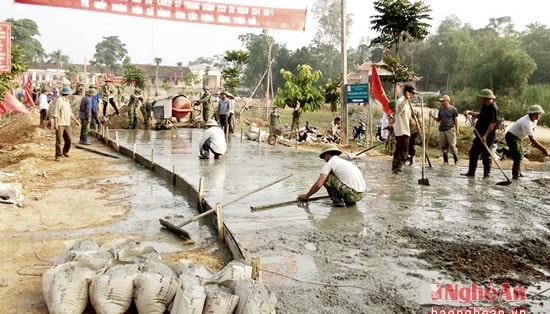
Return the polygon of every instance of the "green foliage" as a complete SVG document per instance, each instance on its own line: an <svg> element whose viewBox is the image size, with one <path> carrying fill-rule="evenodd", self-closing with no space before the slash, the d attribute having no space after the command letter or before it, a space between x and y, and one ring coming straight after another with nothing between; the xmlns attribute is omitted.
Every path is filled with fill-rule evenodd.
<svg viewBox="0 0 550 314"><path fill-rule="evenodd" d="M314 71L310 65L297 65L297 75L282 68L281 73L285 81L284 89L278 88L274 99L274 103L277 107L284 108L285 106L294 108L293 115L293 119L291 129L296 130L299 125L300 114L307 111L315 111L321 108L324 100L323 93L323 88L316 85L322 76L320 71Z"/></svg>
<svg viewBox="0 0 550 314"><path fill-rule="evenodd" d="M69 56L65 55L60 51L62 50L56 50L54 51L53 51L49 54L46 55L46 62L48 63L52 63L62 65L64 62L65 64L70 62L70 60Z"/></svg>
<svg viewBox="0 0 550 314"><path fill-rule="evenodd" d="M116 75L119 70L121 65L125 59L128 53L126 48L126 44L121 42L118 36L109 36L107 37L103 37L103 40L95 46L96 50L93 58L90 63L97 66L104 67L104 70L107 70L111 73Z"/></svg>
<svg viewBox="0 0 550 314"><path fill-rule="evenodd" d="M147 88L147 84L149 79L146 73L140 68L129 63L125 63L123 67L123 84L129 86L134 86L142 89L143 90Z"/></svg>
<svg viewBox="0 0 550 314"><path fill-rule="evenodd" d="M237 89L240 85L244 66L248 61L250 56L249 52L245 51L240 51L230 50L226 52L225 60L229 65L222 70L222 77L224 80L224 90L225 90L235 95Z"/></svg>
<svg viewBox="0 0 550 314"><path fill-rule="evenodd" d="M196 91L194 87L201 83L200 82L198 75L191 72L189 72L189 74L183 79L183 83L184 87L183 90L183 94L188 95L186 96L200 94L200 90L199 92Z"/></svg>
<svg viewBox="0 0 550 314"><path fill-rule="evenodd" d="M28 64L42 61L44 56L44 50L40 42L34 37L40 35L37 24L33 20L27 19L14 20L10 18L5 21L11 23L12 45L17 45L21 48L23 53L22 57L25 63Z"/></svg>
<svg viewBox="0 0 550 314"><path fill-rule="evenodd" d="M407 0L379 0L374 3L374 9L379 13L371 17L372 29L381 34L373 40L371 44L380 44L387 48L395 47L395 56L399 55L399 48L400 42L409 42L420 41L427 37L430 24L424 21L433 19L429 15L431 8L422 1L411 2Z"/></svg>
<svg viewBox="0 0 550 314"><path fill-rule="evenodd" d="M325 102L330 104L330 108L332 112L335 112L340 110L341 100L341 80L339 80L333 81L329 79L324 88L324 96Z"/></svg>
<svg viewBox="0 0 550 314"><path fill-rule="evenodd" d="M65 77L71 81L73 81L75 80L78 73L78 70L76 66L71 64L65 72Z"/></svg>
<svg viewBox="0 0 550 314"><path fill-rule="evenodd" d="M11 73L0 73L0 101L2 101L6 92L10 90L15 89L18 85L19 80L19 76L27 70L27 65L24 59L24 53L22 48L17 45L12 45L11 50Z"/></svg>

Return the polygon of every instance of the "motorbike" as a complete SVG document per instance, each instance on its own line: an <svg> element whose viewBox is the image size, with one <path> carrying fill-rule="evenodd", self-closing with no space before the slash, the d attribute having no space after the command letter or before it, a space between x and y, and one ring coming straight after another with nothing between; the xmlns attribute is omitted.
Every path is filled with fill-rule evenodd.
<svg viewBox="0 0 550 314"><path fill-rule="evenodd" d="M306 125L298 130L298 134L297 138L298 142L302 142L307 140L310 134L314 134L317 133L317 127L311 126L310 126L308 121L306 121Z"/></svg>
<svg viewBox="0 0 550 314"><path fill-rule="evenodd" d="M366 132L367 128L365 123L362 121L360 121L358 125L354 126L352 132L352 140L354 140L357 142L362 142L365 140L366 136Z"/></svg>

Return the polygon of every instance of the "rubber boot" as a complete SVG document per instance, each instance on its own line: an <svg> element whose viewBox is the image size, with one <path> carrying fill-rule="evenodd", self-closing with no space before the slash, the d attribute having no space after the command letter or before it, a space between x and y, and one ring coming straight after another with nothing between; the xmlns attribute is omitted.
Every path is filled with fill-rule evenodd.
<svg viewBox="0 0 550 314"><path fill-rule="evenodd" d="M398 165L399 161L397 159L393 159L392 162L392 173L397 174L399 173Z"/></svg>
<svg viewBox="0 0 550 314"><path fill-rule="evenodd" d="M519 163L515 163L514 161L512 168L512 178L516 180L519 180L520 176L520 167Z"/></svg>
<svg viewBox="0 0 550 314"><path fill-rule="evenodd" d="M458 162L458 158L456 154L452 154L453 156L454 163L456 166Z"/></svg>
<svg viewBox="0 0 550 314"><path fill-rule="evenodd" d="M490 176L491 167L484 167L483 179L484 178L489 178Z"/></svg>
<svg viewBox="0 0 550 314"><path fill-rule="evenodd" d="M448 155L447 153L443 153L443 158L444 164L448 164Z"/></svg>
<svg viewBox="0 0 550 314"><path fill-rule="evenodd" d="M414 157L413 156L410 156L408 157L409 165L413 166L411 165L413 165L413 161Z"/></svg>
<svg viewBox="0 0 550 314"><path fill-rule="evenodd" d="M461 174L468 177L473 177L475 176L475 172L477 167L477 160L472 160L470 157L469 164L468 172Z"/></svg>

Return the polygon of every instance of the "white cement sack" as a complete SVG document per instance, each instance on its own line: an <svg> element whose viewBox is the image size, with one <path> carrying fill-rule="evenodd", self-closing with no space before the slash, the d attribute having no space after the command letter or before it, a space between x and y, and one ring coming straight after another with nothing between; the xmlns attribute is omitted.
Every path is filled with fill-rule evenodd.
<svg viewBox="0 0 550 314"><path fill-rule="evenodd" d="M249 265L247 265L240 261L231 261L221 270L213 277L213 282L235 289L239 280L251 278L252 272L252 267Z"/></svg>
<svg viewBox="0 0 550 314"><path fill-rule="evenodd" d="M83 313L86 308L88 300L88 289L89 283L96 273L96 269L93 266L83 262L69 262L57 266L48 270L42 277L42 289L49 313L54 314L78 314Z"/></svg>
<svg viewBox="0 0 550 314"><path fill-rule="evenodd" d="M131 249L137 247L138 245L135 241L135 240L128 238L118 238L113 240L105 242L101 247L106 250L111 252L116 256L119 251L126 249Z"/></svg>
<svg viewBox="0 0 550 314"><path fill-rule="evenodd" d="M92 251L99 250L100 246L96 241L92 239L80 239L78 240L71 240L63 242L63 247L62 252L63 260L66 262L70 261L71 255L73 252Z"/></svg>
<svg viewBox="0 0 550 314"><path fill-rule="evenodd" d="M126 262L142 263L148 260L153 259L160 259L160 253L156 251L153 247L149 246L145 247L137 246L133 248L120 250L117 254L117 259L121 261Z"/></svg>
<svg viewBox="0 0 550 314"><path fill-rule="evenodd" d="M24 198L22 194L21 193L21 189L22 187L20 183L0 183L0 203L17 204L23 202Z"/></svg>
<svg viewBox="0 0 550 314"><path fill-rule="evenodd" d="M199 282L202 285L209 281L213 280L215 273L210 270L204 266L197 263L191 260L181 259L178 264L178 269L182 275L187 275L195 277Z"/></svg>
<svg viewBox="0 0 550 314"><path fill-rule="evenodd" d="M206 298L206 294L203 286L199 285L186 285L183 283L177 290L171 309L170 314L199 314L203 313Z"/></svg>
<svg viewBox="0 0 550 314"><path fill-rule="evenodd" d="M205 287L206 295L206 299L203 311L203 314L232 314L235 310L239 301L239 297L224 291L219 287L210 285Z"/></svg>
<svg viewBox="0 0 550 314"><path fill-rule="evenodd" d="M111 314L124 313L130 308L133 298L133 291L134 287L133 282L139 273L138 264L113 264L102 274L98 275L92 279L89 289L90 300L94 309L97 314Z"/></svg>
<svg viewBox="0 0 550 314"><path fill-rule="evenodd" d="M240 298L235 313L238 314L268 314L275 313L275 309L277 301L275 294L270 291L260 282L249 279L244 279L238 281L235 293Z"/></svg>
<svg viewBox="0 0 550 314"><path fill-rule="evenodd" d="M180 283L179 278L168 276L164 274L142 272L134 280L134 299L137 309L140 314L163 314L173 300Z"/></svg>
<svg viewBox="0 0 550 314"><path fill-rule="evenodd" d="M162 274L171 277L177 278L180 276L179 275L175 269L170 265L161 260L155 259L150 259L141 265L140 270L143 272L153 273L158 274Z"/></svg>

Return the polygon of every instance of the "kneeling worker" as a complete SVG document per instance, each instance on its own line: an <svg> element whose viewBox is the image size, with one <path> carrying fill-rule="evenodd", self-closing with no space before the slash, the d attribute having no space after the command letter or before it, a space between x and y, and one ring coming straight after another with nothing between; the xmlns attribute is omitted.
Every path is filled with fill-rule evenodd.
<svg viewBox="0 0 550 314"><path fill-rule="evenodd" d="M352 205L363 198L364 193L366 189L366 184L360 170L352 163L339 157L342 153L335 144L325 144L323 147L319 157L327 162L321 169L321 173L317 180L306 194L299 195L297 200L306 201L323 186L326 188L329 195L333 201L333 206L341 206Z"/></svg>
<svg viewBox="0 0 550 314"><path fill-rule="evenodd" d="M205 125L206 128L199 142L200 154L199 159L209 159L210 152L214 153L214 158L217 159L226 152L227 146L225 138L225 134L223 130L217 126L217 122L213 119L208 119Z"/></svg>

